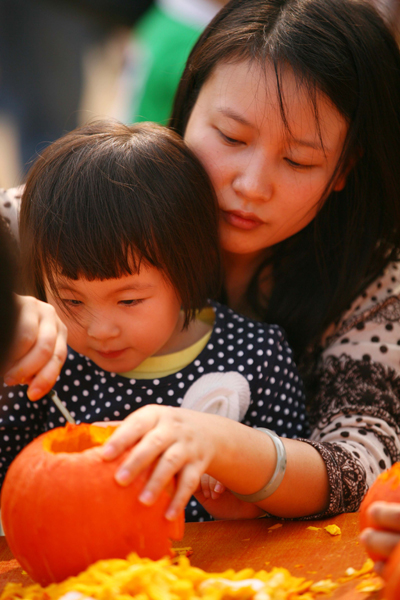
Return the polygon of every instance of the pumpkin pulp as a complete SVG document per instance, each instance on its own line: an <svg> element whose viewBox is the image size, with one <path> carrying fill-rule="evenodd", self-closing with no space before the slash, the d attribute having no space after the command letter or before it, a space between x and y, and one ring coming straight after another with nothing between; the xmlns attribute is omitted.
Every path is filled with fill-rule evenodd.
<svg viewBox="0 0 400 600"><path fill-rule="evenodd" d="M116 429L113 425L105 427L87 424L76 425L69 423L63 428L57 428L50 431L43 440L43 449L48 452L55 453L59 453L63 452L70 453L78 453L99 446L103 445Z"/></svg>

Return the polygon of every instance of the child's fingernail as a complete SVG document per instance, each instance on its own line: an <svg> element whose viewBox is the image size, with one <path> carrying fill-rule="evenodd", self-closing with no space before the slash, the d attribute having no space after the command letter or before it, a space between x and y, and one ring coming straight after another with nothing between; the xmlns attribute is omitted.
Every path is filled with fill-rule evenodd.
<svg viewBox="0 0 400 600"><path fill-rule="evenodd" d="M111 444L105 444L101 449L101 453L103 458L106 459L113 459L116 455L116 447Z"/></svg>
<svg viewBox="0 0 400 600"><path fill-rule="evenodd" d="M123 468L117 472L115 477L118 483L122 485L125 485L129 483L130 478L130 474L128 470Z"/></svg>
<svg viewBox="0 0 400 600"><path fill-rule="evenodd" d="M217 482L214 489L215 492L221 494L219 493L223 493L224 489L224 486L219 482Z"/></svg>
<svg viewBox="0 0 400 600"><path fill-rule="evenodd" d="M149 505L153 502L154 498L154 497L153 493L148 490L144 490L139 497L139 501L144 504Z"/></svg>
<svg viewBox="0 0 400 600"><path fill-rule="evenodd" d="M15 384L16 384L16 380L13 377L9 376L4 376L4 381L6 385L11 386Z"/></svg>
<svg viewBox="0 0 400 600"><path fill-rule="evenodd" d="M166 513L165 514L166 519L171 521L176 519L177 517L177 512L173 509L168 509Z"/></svg>

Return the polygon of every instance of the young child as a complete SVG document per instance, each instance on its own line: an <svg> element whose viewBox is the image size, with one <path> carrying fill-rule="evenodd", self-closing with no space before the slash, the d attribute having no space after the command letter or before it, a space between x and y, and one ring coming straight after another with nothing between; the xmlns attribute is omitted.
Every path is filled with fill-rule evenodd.
<svg viewBox="0 0 400 600"><path fill-rule="evenodd" d="M77 422L123 420L134 411L150 405L163 416L167 407L175 407L172 412L189 421L194 418L194 428L216 422L219 428L234 419L252 427L268 427L284 438L308 435L304 406L303 389L282 329L253 322L208 299L218 289L220 274L216 201L209 179L199 162L175 133L149 123L129 127L115 122L98 122L67 134L44 151L29 173L21 208L21 232L23 264L34 295L52 304L68 329L69 354L55 389ZM65 424L62 416L47 398L32 404L21 387L3 388L1 427L3 439L1 477L18 451L42 431ZM211 518L193 498L186 509L187 521ZM181 492L180 498L193 492L207 468L205 461L190 491ZM196 451L185 453L188 464L200 463ZM211 413L204 419L191 409ZM180 474L183 488L187 477ZM240 425L239 433L250 430ZM174 473L183 470L175 464ZM267 473L260 477L265 484Z"/></svg>

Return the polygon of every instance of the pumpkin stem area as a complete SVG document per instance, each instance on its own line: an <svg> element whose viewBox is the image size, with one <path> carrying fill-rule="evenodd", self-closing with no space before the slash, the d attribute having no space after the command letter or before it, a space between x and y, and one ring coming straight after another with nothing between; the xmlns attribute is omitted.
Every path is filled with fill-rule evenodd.
<svg viewBox="0 0 400 600"><path fill-rule="evenodd" d="M116 428L112 426L103 427L87 424L76 425L68 423L65 427L56 428L48 432L44 438L43 443L44 450L53 453L80 453L97 446L101 446L111 435Z"/></svg>

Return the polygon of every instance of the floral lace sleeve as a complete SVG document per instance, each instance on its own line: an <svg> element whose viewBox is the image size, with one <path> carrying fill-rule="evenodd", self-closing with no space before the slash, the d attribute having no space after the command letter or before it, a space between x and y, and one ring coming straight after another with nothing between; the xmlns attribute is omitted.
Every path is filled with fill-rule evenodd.
<svg viewBox="0 0 400 600"><path fill-rule="evenodd" d="M395 263L390 265L381 278L373 283L362 296L356 301L335 330L325 338L320 359L317 382L310 408L311 438L304 441L313 445L320 453L326 464L330 483L330 495L328 509L315 517L325 517L344 512L357 511L367 489L381 472L400 459L400 267Z"/></svg>

